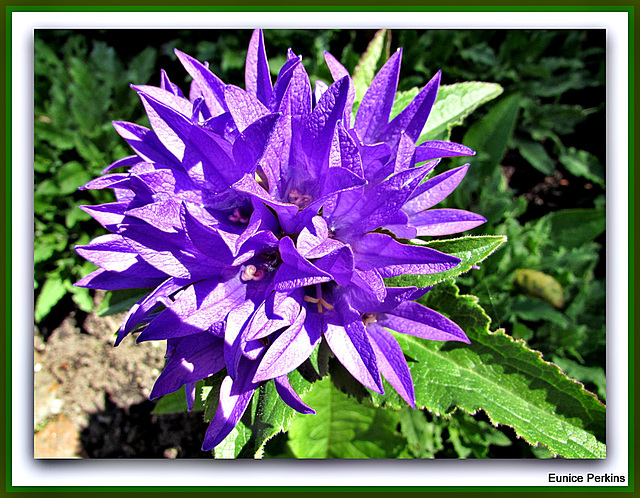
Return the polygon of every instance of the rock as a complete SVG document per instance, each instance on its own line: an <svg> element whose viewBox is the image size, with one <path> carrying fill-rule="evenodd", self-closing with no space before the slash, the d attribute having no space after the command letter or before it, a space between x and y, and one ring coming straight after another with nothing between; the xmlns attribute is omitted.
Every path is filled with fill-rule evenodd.
<svg viewBox="0 0 640 498"><path fill-rule="evenodd" d="M40 431L35 434L34 439L34 458L80 458L81 447L78 432L70 419L63 415L59 415L51 421Z"/></svg>

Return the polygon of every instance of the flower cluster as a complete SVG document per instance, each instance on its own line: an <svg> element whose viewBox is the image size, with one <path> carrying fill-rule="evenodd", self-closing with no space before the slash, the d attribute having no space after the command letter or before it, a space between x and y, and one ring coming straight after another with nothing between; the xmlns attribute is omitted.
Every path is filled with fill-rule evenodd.
<svg viewBox="0 0 640 498"><path fill-rule="evenodd" d="M138 341L167 340L167 363L150 396L156 398L186 386L189 407L193 404L196 382L224 370L217 412L207 431L202 450L210 450L222 441L239 421L260 383L272 381L283 401L300 413L315 413L292 388L288 378L323 340L351 375L370 390L383 393L383 376L411 406L415 406L413 382L402 350L389 330L434 340L469 341L462 330L450 320L414 301L430 289L385 287L384 278L398 275L439 273L457 266L459 259L426 247L402 243L400 239L456 233L484 223L483 217L456 209L430 209L456 188L466 172L466 165L424 180L441 158L474 154L468 147L446 141L428 141L415 146L436 98L440 75L436 75L401 113L390 119L400 69L401 49L391 56L375 77L352 119L355 90L347 70L327 52L324 57L335 81L329 86L319 82L313 90L301 61L291 50L273 85L260 29L251 38L247 57L245 90L222 82L206 66L180 51L175 54L193 79L188 97L162 72L161 87L134 86L146 110L152 129L125 122L114 122L115 128L136 153L118 161L82 189L114 189L116 202L83 208L111 233L76 248L79 254L100 267L76 285L97 289L150 288L150 292L127 312L116 342L139 330Z"/></svg>

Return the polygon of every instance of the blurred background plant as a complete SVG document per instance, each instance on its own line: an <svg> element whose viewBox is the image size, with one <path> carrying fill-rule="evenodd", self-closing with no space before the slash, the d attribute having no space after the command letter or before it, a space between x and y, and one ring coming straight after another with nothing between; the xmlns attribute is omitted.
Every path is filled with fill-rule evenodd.
<svg viewBox="0 0 640 498"><path fill-rule="evenodd" d="M478 269L456 279L463 292L476 295L492 320L492 329L500 327L536 350L605 401L605 299L604 246L605 215L604 176L605 142L605 30L392 30L383 47L387 54L404 47L400 91L410 95L441 69L443 85L467 81L496 82L504 88L503 94L481 107L454 129L445 128L426 138L458 141L478 151L462 184L442 205L478 212L489 220L475 232L508 236L508 242ZM80 191L76 188L99 175L102 168L131 153L111 126L110 119L146 124L142 106L129 84L159 84L160 67L166 70L173 82L187 90L188 79L173 53L174 47L208 62L211 70L225 82L244 86L244 60L249 31L145 31L145 37L133 30L35 31L34 281L36 330L45 337L72 311L79 317L94 310L94 292L71 286L93 267L75 255L73 248L104 232L78 205L110 202L111 191ZM392 457L550 457L545 447L532 448L507 427L493 428L486 415L457 412L450 418L437 417L425 411L401 410L394 422L401 437ZM311 80L332 81L322 54L330 50L352 73L375 32L366 30L277 30L264 32L273 75L282 65L288 46L300 53ZM267 443L268 457L306 456L296 441L300 423ZM107 295L101 307L103 315L122 311L132 303L130 294ZM466 161L443 161L437 172L462 164ZM349 397L353 410L365 409ZM438 99L448 97L444 86ZM173 410L166 401L164 411Z"/></svg>

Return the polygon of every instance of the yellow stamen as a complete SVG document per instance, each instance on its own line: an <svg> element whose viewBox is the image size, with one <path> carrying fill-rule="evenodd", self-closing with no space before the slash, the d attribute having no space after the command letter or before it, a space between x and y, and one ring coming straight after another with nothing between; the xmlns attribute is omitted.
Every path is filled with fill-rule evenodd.
<svg viewBox="0 0 640 498"><path fill-rule="evenodd" d="M315 298L308 296L304 296L304 300L311 303L317 303L318 307L318 314L322 314L324 311L323 307L327 309L328 310L333 310L334 306L327 302L322 298Z"/></svg>

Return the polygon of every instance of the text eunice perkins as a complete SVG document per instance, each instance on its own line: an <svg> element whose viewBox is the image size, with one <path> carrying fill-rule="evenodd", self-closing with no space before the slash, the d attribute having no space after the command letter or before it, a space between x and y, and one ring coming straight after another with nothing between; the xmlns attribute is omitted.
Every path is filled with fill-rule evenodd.
<svg viewBox="0 0 640 498"><path fill-rule="evenodd" d="M622 475L616 475L612 473L604 474L587 473L586 475L572 474L563 474L549 473L548 478L549 482L554 483L626 483L626 476Z"/></svg>

